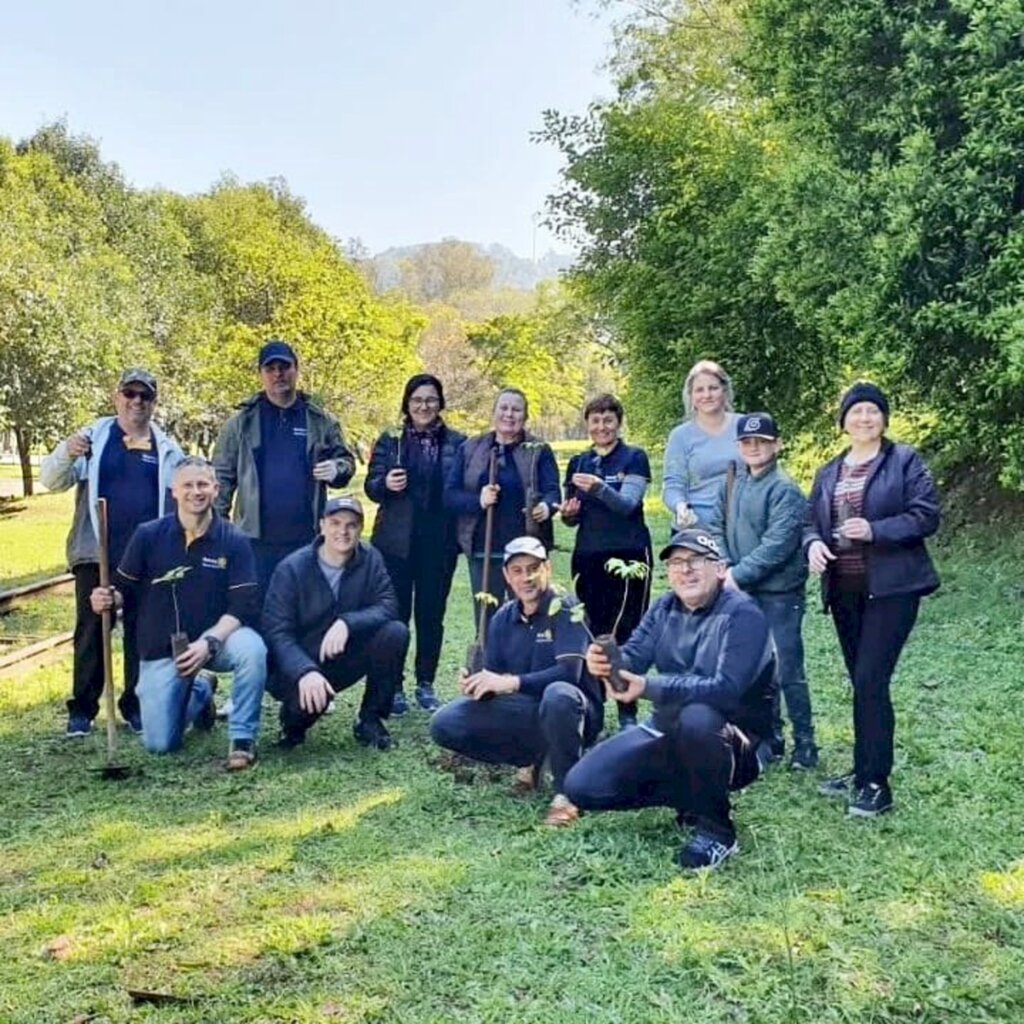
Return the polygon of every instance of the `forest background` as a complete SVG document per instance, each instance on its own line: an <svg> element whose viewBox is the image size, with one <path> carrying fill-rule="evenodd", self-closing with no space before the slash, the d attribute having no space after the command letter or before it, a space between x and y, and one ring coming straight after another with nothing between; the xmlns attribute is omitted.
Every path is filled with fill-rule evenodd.
<svg viewBox="0 0 1024 1024"><path fill-rule="evenodd" d="M650 0L607 4L621 10L610 57L616 96L581 113L547 111L536 140L561 149L564 172L549 201L549 222L580 254L572 273L533 292L493 288L493 266L477 248L452 240L419 249L386 281L358 245L331 238L313 222L283 180L248 185L226 177L201 196L134 189L89 139L56 122L18 143L0 139L0 425L13 430L23 453L40 449L106 405L118 368L147 363L159 375L163 420L187 445L207 451L230 407L256 387L253 356L263 339L279 334L301 353L305 386L340 415L361 444L395 421L402 383L422 367L446 380L455 423L479 427L497 386L514 382L528 392L540 431L559 436L574 429L585 395L607 387L624 390L634 438L658 442L680 415L679 384L686 367L703 355L719 359L735 376L739 406L771 408L809 461L835 438L831 421L838 391L855 376L871 376L893 393L899 435L925 445L941 474L985 467L1006 487L1024 488L1024 339L1021 211L1024 206L1024 8L1012 0L816 3L809 0Z"/></svg>

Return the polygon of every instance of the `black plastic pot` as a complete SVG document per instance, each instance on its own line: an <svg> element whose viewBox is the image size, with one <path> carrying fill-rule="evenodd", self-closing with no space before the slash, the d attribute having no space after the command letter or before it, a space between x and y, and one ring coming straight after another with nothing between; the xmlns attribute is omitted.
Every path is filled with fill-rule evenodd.
<svg viewBox="0 0 1024 1024"><path fill-rule="evenodd" d="M621 675L623 662L621 650L613 635L603 634L595 638L595 643L601 648L602 652L611 664L611 674L609 678L609 683L614 692L621 693L628 691L628 685Z"/></svg>

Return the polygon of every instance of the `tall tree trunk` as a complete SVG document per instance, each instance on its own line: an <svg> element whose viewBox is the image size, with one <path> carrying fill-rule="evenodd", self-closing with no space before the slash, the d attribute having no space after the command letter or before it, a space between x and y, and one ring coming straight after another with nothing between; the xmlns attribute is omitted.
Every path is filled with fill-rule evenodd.
<svg viewBox="0 0 1024 1024"><path fill-rule="evenodd" d="M15 437L18 448L22 475L23 493L25 497L33 495L33 483L30 453L31 434L19 426L15 425L14 430Z"/></svg>

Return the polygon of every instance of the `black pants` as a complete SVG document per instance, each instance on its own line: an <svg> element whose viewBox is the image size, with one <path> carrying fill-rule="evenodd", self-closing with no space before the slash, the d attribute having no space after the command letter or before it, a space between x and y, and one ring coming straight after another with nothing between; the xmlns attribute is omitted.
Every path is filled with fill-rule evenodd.
<svg viewBox="0 0 1024 1024"><path fill-rule="evenodd" d="M906 595L869 599L864 589L849 589L836 584L830 592L830 608L853 689L854 769L857 786L886 783L892 770L895 720L890 691L891 679L902 650L916 621L920 599L918 595Z"/></svg>
<svg viewBox="0 0 1024 1024"><path fill-rule="evenodd" d="M102 618L93 611L90 602L91 591L100 585L98 563L81 563L74 566L76 615L73 643L73 694L67 705L69 714L86 716L89 720L94 719L98 711L104 685L102 645ZM139 676L139 662L136 638L137 604L131 590L125 590L122 617L123 628L124 688L117 705L123 717L137 713L139 706L135 690ZM168 635L174 628L169 626Z"/></svg>
<svg viewBox="0 0 1024 1024"><path fill-rule="evenodd" d="M566 795L578 808L592 810L619 810L655 806L666 806L695 815L698 829L730 844L735 838L728 792L740 789L757 779L761 770L756 754L758 742L709 705L693 704L682 707L671 730L656 736L646 725L621 732L597 745L567 774Z"/></svg>
<svg viewBox="0 0 1024 1024"><path fill-rule="evenodd" d="M479 761L520 766L539 764L547 757L552 771L555 793L562 793L566 774L579 759L584 749L594 741L602 723L600 708L593 705L578 687L566 681L556 681L546 687L541 698L521 693L501 695L487 701L460 698L442 707L431 719L431 736L439 745Z"/></svg>
<svg viewBox="0 0 1024 1024"><path fill-rule="evenodd" d="M444 636L444 618L457 552L441 537L425 535L421 537L414 536L408 559L385 554L384 560L398 600L400 620L407 626L414 617L416 636L415 673L416 683L434 684Z"/></svg>
<svg viewBox="0 0 1024 1024"><path fill-rule="evenodd" d="M625 561L642 561L650 567L652 563L651 550L646 548L612 550L596 552L582 552L574 550L571 563L571 573L576 582L576 591L587 610L587 620L594 635L610 634L619 614L627 581L611 575L604 568L610 558L619 558ZM631 580L623 612L614 636L620 645L626 642L649 606L651 586L651 571L646 578ZM624 716L636 714L636 704L621 704L617 705L620 722Z"/></svg>
<svg viewBox="0 0 1024 1024"><path fill-rule="evenodd" d="M409 633L405 624L391 620L369 634L350 639L342 655L319 665L319 669L337 693L346 689L365 676L366 684L358 715L361 720L383 720L389 716L396 686L400 680L409 642ZM307 713L299 704L298 680L284 680L276 672L268 682L268 689L281 703L280 718L283 734L299 740L323 713Z"/></svg>

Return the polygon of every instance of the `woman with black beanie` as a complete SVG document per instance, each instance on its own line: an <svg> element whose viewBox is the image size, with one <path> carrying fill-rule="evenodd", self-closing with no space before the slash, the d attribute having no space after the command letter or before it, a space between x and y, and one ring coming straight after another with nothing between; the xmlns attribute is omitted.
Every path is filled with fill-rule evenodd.
<svg viewBox="0 0 1024 1024"><path fill-rule="evenodd" d="M444 615L457 555L454 521L442 506L443 483L466 436L446 426L440 414L445 407L442 383L436 376L425 373L411 377L405 387L401 404L402 423L398 430L383 432L374 446L364 487L366 495L379 505L370 542L381 551L398 598L401 620L406 624L415 616L416 643L415 666L416 679L415 698L421 708L431 713L441 706L433 687L443 639ZM402 715L409 707L401 684L394 697L392 715Z"/></svg>
<svg viewBox="0 0 1024 1024"><path fill-rule="evenodd" d="M821 576L825 609L831 613L853 689L854 771L828 780L821 788L823 795L848 799L850 816L874 817L891 809L893 802L889 779L892 770L895 720L890 693L891 676L916 620L920 598L938 589L939 581L924 541L937 530L940 520L939 500L932 476L914 448L885 438L889 417L889 401L878 385L862 381L850 386L840 401L839 424L851 440L848 448L818 471L811 492L803 544L811 571Z"/></svg>

